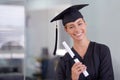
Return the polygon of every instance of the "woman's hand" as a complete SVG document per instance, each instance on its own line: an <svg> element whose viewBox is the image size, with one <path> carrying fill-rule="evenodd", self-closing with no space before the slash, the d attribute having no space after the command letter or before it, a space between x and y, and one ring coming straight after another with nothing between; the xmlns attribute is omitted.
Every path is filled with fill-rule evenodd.
<svg viewBox="0 0 120 80"><path fill-rule="evenodd" d="M86 70L86 66L84 65L80 62L77 63L76 63L72 66L71 73L72 77L71 75L72 79L73 80L78 80L79 79L79 75L84 71Z"/></svg>

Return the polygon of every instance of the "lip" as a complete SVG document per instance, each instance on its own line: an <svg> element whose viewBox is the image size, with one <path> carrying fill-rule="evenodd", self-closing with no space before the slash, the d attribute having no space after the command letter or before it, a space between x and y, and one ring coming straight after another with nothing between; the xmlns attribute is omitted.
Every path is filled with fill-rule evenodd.
<svg viewBox="0 0 120 80"><path fill-rule="evenodd" d="M77 33L79 34L73 34L78 37L82 35L82 33Z"/></svg>

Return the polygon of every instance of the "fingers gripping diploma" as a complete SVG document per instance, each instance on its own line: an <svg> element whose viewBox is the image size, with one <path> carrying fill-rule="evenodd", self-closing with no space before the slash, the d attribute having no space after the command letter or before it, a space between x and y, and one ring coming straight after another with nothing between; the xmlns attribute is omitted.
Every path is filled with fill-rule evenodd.
<svg viewBox="0 0 120 80"><path fill-rule="evenodd" d="M63 45L65 48L66 49L71 57L71 58L74 58L75 57L75 55L64 40ZM86 71L86 69L84 71L82 71L85 77L87 77L90 74ZM78 62L80 63L80 61L78 60L78 58L76 58L74 60L75 63L78 63ZM82 63L81 64L83 65ZM80 69L83 70L83 69ZM81 67L82 68L82 67ZM80 72L81 72L81 71Z"/></svg>
<svg viewBox="0 0 120 80"><path fill-rule="evenodd" d="M86 66L80 62L78 62L74 64L71 69L71 74L72 80L78 80L79 79L79 75L85 71L86 70Z"/></svg>

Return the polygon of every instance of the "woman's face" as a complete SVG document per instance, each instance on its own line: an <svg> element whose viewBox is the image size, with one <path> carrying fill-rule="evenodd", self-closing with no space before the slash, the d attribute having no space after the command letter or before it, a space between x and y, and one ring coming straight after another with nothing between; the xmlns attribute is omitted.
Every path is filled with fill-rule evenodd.
<svg viewBox="0 0 120 80"><path fill-rule="evenodd" d="M77 19L76 21L67 23L65 26L65 29L68 34L74 39L72 40L78 40L76 41L83 40L86 35L86 25L85 21L81 18Z"/></svg>

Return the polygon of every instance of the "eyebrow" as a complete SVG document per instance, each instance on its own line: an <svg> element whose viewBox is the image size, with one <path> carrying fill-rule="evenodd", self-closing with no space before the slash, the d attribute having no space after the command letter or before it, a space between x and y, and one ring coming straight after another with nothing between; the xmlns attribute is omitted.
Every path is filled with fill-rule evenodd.
<svg viewBox="0 0 120 80"><path fill-rule="evenodd" d="M68 27L74 26L74 24L69 24Z"/></svg>
<svg viewBox="0 0 120 80"><path fill-rule="evenodd" d="M83 22L81 19L77 22Z"/></svg>
<svg viewBox="0 0 120 80"><path fill-rule="evenodd" d="M84 20L80 20L76 23L81 23L86 22Z"/></svg>

